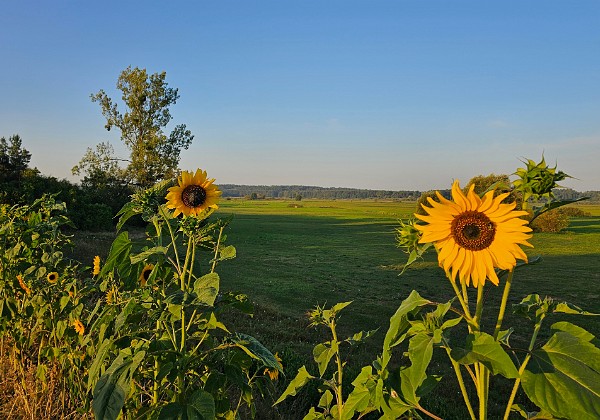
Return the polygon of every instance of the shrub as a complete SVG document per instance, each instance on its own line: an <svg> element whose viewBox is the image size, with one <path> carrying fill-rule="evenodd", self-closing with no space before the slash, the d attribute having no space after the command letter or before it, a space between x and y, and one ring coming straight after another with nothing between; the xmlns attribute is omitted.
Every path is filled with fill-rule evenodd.
<svg viewBox="0 0 600 420"><path fill-rule="evenodd" d="M582 210L582 209L574 207L562 207L562 208L555 210L569 217L590 217L591 213Z"/></svg>
<svg viewBox="0 0 600 420"><path fill-rule="evenodd" d="M557 233L567 228L569 224L569 217L565 213L558 210L552 210L541 214L535 219L533 221L530 225L535 232Z"/></svg>

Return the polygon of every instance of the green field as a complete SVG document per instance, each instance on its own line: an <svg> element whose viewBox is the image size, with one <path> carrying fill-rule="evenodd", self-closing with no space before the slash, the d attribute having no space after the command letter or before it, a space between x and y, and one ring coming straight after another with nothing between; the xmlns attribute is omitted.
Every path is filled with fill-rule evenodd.
<svg viewBox="0 0 600 420"><path fill-rule="evenodd" d="M221 201L217 216L235 215L227 231L227 242L237 248L237 259L222 263L219 269L222 290L244 292L256 305L255 317L251 319L235 315L227 322L235 324L235 329L254 335L271 349L282 354L288 379L294 376L298 367L305 363L311 369L312 346L325 338L321 333L308 328L306 312L317 304L329 306L342 301L354 301L343 313L340 327L342 334L379 328L379 332L366 347L353 355L355 362L349 364L350 372L374 359L383 339L389 319L404 298L414 289L427 299L443 302L454 295L432 252L399 277L406 255L395 246L394 232L398 219L408 217L414 209L414 202L350 201L325 201L241 200L234 199ZM531 241L535 248L526 250L530 256L541 255L541 263L524 267L516 273L510 303L516 303L529 293L538 293L576 304L589 311L600 313L600 206L581 205L592 217L573 219L567 231L559 234L538 234ZM460 418L464 413L448 408L456 397L456 387L452 375L428 405L444 418ZM76 254L89 254L90 260L95 251L86 247L108 246L112 235L81 233L77 238ZM502 287L488 286L484 313L484 328L493 329ZM505 325L517 324L519 329L511 338L511 344L527 346L531 332L527 323L508 316ZM305 396L282 405L280 413L273 409L272 418L291 418L288 413L306 408ZM583 326L596 335L600 335L600 326L594 317L574 317L569 320ZM446 373L438 360L432 367ZM286 384L281 380L279 393ZM262 409L268 412L269 404Z"/></svg>

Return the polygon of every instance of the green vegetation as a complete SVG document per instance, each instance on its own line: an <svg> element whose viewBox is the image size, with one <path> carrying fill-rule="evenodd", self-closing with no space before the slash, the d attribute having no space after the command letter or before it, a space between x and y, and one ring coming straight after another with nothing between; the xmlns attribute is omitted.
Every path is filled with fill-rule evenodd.
<svg viewBox="0 0 600 420"><path fill-rule="evenodd" d="M416 288L425 299L444 303L453 296L452 288L437 265L435 252L428 253L399 277L407 257L395 245L395 230L399 219L408 217L415 208L415 202L360 200L304 200L300 203L293 200L222 200L217 214L234 217L226 231L229 240L236 244L237 258L220 268L221 290L241 292L249 295L256 305L254 318L234 315L226 318L227 323L254 336L282 358L286 375L278 382L277 391L258 405L263 418L289 418L288 412L305 412L319 400L315 389L301 398L289 399L272 408L272 404L298 369L312 360L312 347L323 338L320 332L309 328L307 312L317 304L330 306L338 302L353 301L343 312L338 324L339 335L346 336L360 330L380 329L375 335L353 351L348 368L348 383L381 347L389 320L401 302ZM600 312L597 288L589 286L599 281L600 263L597 252L600 247L600 206L583 203L575 205L591 216L570 219L570 227L560 234L537 234L532 241L535 248L527 251L530 256L540 255L543 261L519 269L509 304L516 304L528 294L540 291L559 300L574 302L590 312ZM430 409L445 418L463 418L469 416L453 403L459 390L452 373L434 355L433 370L446 375L444 386L425 402ZM94 255L89 242L110 244L110 236L90 233L77 233L75 255ZM496 309L501 301L502 288L492 286L486 290L486 305ZM581 318L576 321L597 337L600 329L594 318ZM508 313L506 325L519 325L521 331L527 331L528 323ZM527 347L529 336L516 334L511 337L511 345ZM484 313L483 324L493 328L496 313L492 310ZM498 412L506 401L496 401L492 394L490 410ZM540 338L548 338L548 328L541 330ZM510 392L510 384L506 383L503 394ZM565 315L555 319L573 320Z"/></svg>
<svg viewBox="0 0 600 420"><path fill-rule="evenodd" d="M92 101L100 104L103 115L106 119L105 129L110 130L114 127L120 130L122 140L130 151L127 167L123 171L111 163L118 161L112 156L113 150L102 143L94 151L89 149L79 164L72 169L75 174L83 173L86 177L94 179L101 175L120 178L124 182L148 188L158 181L174 177L177 173L181 149L187 149L194 137L184 124L177 125L169 135L164 134L163 129L171 120L169 107L177 102L179 97L178 90L167 86L165 72L148 75L145 69L127 67L120 75L117 82L117 87L122 93L122 99L126 111L122 114L118 109L118 105L102 90L91 96ZM105 167L99 167L97 162L103 162Z"/></svg>

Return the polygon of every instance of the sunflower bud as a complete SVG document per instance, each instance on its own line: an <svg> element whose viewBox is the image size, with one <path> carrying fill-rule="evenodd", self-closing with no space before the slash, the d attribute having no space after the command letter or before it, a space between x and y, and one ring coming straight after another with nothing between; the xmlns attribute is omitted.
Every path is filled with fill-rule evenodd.
<svg viewBox="0 0 600 420"><path fill-rule="evenodd" d="M522 192L524 202L531 198L538 199L543 197L550 198L554 197L552 191L554 188L561 187L556 183L570 177L564 172L556 170L556 166L551 169L546 163L543 156L542 159L537 165L533 160L528 159L526 163L526 168L519 168L515 173L520 179L515 180L513 183L515 190Z"/></svg>

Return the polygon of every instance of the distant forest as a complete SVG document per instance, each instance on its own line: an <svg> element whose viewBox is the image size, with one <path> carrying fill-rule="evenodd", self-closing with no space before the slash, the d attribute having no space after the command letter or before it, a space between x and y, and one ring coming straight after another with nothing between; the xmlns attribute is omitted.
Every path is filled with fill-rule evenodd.
<svg viewBox="0 0 600 420"><path fill-rule="evenodd" d="M423 191L411 190L378 190L347 188L307 186L297 185L278 185L266 186L226 184L219 184L219 188L223 191L223 197L255 199L370 199L417 200ZM572 189L565 188L563 189L555 189L553 192L556 198L562 200L568 200L577 199L583 197L590 197L590 202L600 202L600 191L595 191L579 192ZM444 196L449 196L450 190L442 190L440 191Z"/></svg>

